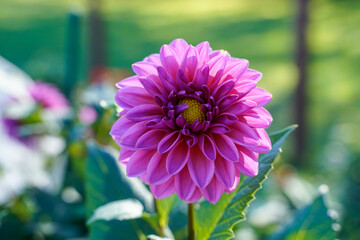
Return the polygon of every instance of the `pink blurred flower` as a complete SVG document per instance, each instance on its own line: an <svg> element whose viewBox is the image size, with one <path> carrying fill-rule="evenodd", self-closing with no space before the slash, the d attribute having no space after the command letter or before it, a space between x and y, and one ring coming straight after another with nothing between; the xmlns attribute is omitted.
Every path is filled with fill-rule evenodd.
<svg viewBox="0 0 360 240"><path fill-rule="evenodd" d="M35 83L31 85L29 91L31 95L36 102L41 105L46 109L57 110L66 110L69 108L69 104L67 100L64 95L60 92L58 88L51 84L42 82L35 82Z"/></svg>
<svg viewBox="0 0 360 240"><path fill-rule="evenodd" d="M202 197L215 204L224 192L233 192L239 181L240 173L250 176L258 175L258 154L268 152L271 148L271 143L265 130L273 122L269 112L263 108L272 98L271 94L256 86L262 75L257 71L248 68L248 60L231 57L225 50L212 51L208 42L201 43L195 47L178 38L168 45L161 46L160 54L152 54L143 60L132 65L133 70L137 75L124 79L116 85L119 87L115 99L118 105L124 109L121 113L123 115L113 126L110 133L117 144L121 147L119 160L127 167L127 176L138 177L148 185L156 198L165 198L176 192L180 198L188 202L195 202Z"/></svg>
<svg viewBox="0 0 360 240"><path fill-rule="evenodd" d="M84 106L82 107L81 107L78 113L78 117L81 122L86 125L90 125L91 124L96 120L97 116L97 110L90 106Z"/></svg>

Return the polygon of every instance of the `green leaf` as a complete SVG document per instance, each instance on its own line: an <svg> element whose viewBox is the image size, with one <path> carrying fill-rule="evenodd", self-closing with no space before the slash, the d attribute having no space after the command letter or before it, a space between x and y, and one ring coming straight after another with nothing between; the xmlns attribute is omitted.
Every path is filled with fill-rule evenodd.
<svg viewBox="0 0 360 240"><path fill-rule="evenodd" d="M164 228L167 227L169 214L172 208L173 208L177 201L177 196L174 194L169 197L164 199L156 199L156 204L159 217L159 223L160 227Z"/></svg>
<svg viewBox="0 0 360 240"><path fill-rule="evenodd" d="M108 203L96 209L94 215L88 220L87 224L90 224L95 221L100 220L104 220L108 221L113 220L121 220L119 221L125 220L134 219L142 217L144 208L143 206L138 200L134 199L128 199L124 200L121 200Z"/></svg>
<svg viewBox="0 0 360 240"><path fill-rule="evenodd" d="M342 210L342 226L340 234L339 239L360 239L360 219L359 214L353 214L356 213L360 213L360 178L359 180L360 172L360 160L359 162L360 155L355 155L345 171L343 173L343 177L345 181L341 183L342 188L342 201L343 205Z"/></svg>
<svg viewBox="0 0 360 240"><path fill-rule="evenodd" d="M293 125L281 131L275 133L271 135L272 145L272 150L260 157L259 162L259 172L257 176L251 177L242 176L241 180L236 190L229 194L223 194L218 203L214 205L205 201L200 204L199 208L195 210L195 223L196 239L198 240L213 239L231 239L234 235L232 229L234 225L244 219L245 219L244 211L248 206L252 199L253 201L255 192L261 187L261 184L265 179L269 171L271 170L274 160L281 150L281 146L288 135L298 126Z"/></svg>
<svg viewBox="0 0 360 240"><path fill-rule="evenodd" d="M92 216L95 210L107 203L123 199L133 198L139 200L144 207L145 211L149 212L153 212L153 199L152 195L142 182L137 178L130 178L126 176L125 168L119 164L116 158L110 153L112 149L103 149L93 142L88 144L88 160L86 166L86 198L87 216ZM91 239L101 239L105 240L109 239L146 239L146 235L154 233L153 229L144 219L137 219L126 221L114 221L106 222L101 220L95 222L90 225L90 233Z"/></svg>
<svg viewBox="0 0 360 240"><path fill-rule="evenodd" d="M6 209L2 209L4 210L0 210L0 222L1 224L1 220L7 215L8 215L9 211Z"/></svg>
<svg viewBox="0 0 360 240"><path fill-rule="evenodd" d="M86 167L86 171L87 209L90 217L95 209L109 202L125 199L132 198L139 200L143 205L147 212L153 212L153 198L150 192L138 178L131 178L127 177L125 167L119 163L113 155L109 153L112 149L105 150L96 145L96 144L92 142L88 144L88 152L89 158Z"/></svg>
<svg viewBox="0 0 360 240"><path fill-rule="evenodd" d="M269 237L269 240L322 240L335 239L337 233L331 228L334 223L333 219L327 214L328 210L325 204L323 195L321 195L315 199L313 203L297 211L293 220L290 224L286 225L283 229Z"/></svg>

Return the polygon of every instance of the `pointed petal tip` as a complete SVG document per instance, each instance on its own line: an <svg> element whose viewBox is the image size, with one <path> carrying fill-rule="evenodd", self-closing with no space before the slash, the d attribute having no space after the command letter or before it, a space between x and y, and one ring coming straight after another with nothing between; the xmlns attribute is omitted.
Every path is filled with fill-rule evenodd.
<svg viewBox="0 0 360 240"><path fill-rule="evenodd" d="M175 193L175 189L174 178L171 178L165 182L161 184L155 185L150 185L150 189L156 199L161 199L166 198L170 196Z"/></svg>
<svg viewBox="0 0 360 240"><path fill-rule="evenodd" d="M207 186L210 182L213 177L215 169L215 166L214 161L209 160L201 151L198 147L193 147L191 148L190 149L190 155L188 163L188 167L190 175L193 180L193 181L199 188L203 188Z"/></svg>
<svg viewBox="0 0 360 240"><path fill-rule="evenodd" d="M147 173L150 184L156 185L161 184L165 182L172 176L168 174L166 170L166 154L161 154L157 152L155 152L155 153L151 158L147 167L146 173Z"/></svg>
<svg viewBox="0 0 360 240"><path fill-rule="evenodd" d="M189 158L190 151L189 148L186 143L185 138L178 143L174 146L174 147L169 153L166 162L166 167L167 171L170 175L174 175L178 173L183 169L187 162Z"/></svg>
<svg viewBox="0 0 360 240"><path fill-rule="evenodd" d="M159 143L158 146L158 152L162 154L163 153L165 153L171 150L172 147L180 140L181 136L180 132L176 131L178 132L174 132L170 133L163 138Z"/></svg>

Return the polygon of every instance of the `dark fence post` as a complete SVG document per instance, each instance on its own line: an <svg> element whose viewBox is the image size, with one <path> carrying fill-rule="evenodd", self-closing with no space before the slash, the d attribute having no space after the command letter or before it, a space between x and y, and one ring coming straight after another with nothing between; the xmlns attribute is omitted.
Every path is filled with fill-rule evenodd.
<svg viewBox="0 0 360 240"><path fill-rule="evenodd" d="M71 96L71 92L78 79L78 70L79 68L78 63L79 57L80 35L80 15L77 13L71 12L73 13L69 13L68 17L67 36L66 42L65 65L65 76L63 88L66 96L69 97Z"/></svg>
<svg viewBox="0 0 360 240"><path fill-rule="evenodd" d="M89 35L90 47L89 51L90 55L90 82L97 82L101 81L101 76L105 70L105 54L104 27L102 19L101 10L101 0L89 0L90 9L89 22L90 23L89 30Z"/></svg>
<svg viewBox="0 0 360 240"><path fill-rule="evenodd" d="M298 69L298 85L296 91L296 95L295 120L297 124L299 124L298 130L296 132L296 154L295 165L302 165L304 160L304 155L306 135L307 128L306 121L306 111L307 97L306 93L307 57L307 27L308 15L307 10L308 0L298 0L297 33L297 41L296 58Z"/></svg>

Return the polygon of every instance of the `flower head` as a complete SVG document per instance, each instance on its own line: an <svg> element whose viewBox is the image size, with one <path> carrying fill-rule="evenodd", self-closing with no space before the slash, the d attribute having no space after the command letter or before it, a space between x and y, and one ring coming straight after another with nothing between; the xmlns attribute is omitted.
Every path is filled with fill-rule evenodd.
<svg viewBox="0 0 360 240"><path fill-rule="evenodd" d="M69 104L64 95L53 85L48 83L40 82L34 82L30 87L29 92L32 97L38 104L42 105L45 109L58 110L68 110L69 106Z"/></svg>
<svg viewBox="0 0 360 240"><path fill-rule="evenodd" d="M94 122L95 122L98 115L96 110L95 108L91 106L86 105L81 107L78 113L78 117L81 123L82 123L85 125L90 125Z"/></svg>
<svg viewBox="0 0 360 240"><path fill-rule="evenodd" d="M136 75L120 81L117 85L119 87L115 99L118 105L124 109L120 114L124 115L114 124L110 133L117 144L121 147L119 160L127 167L127 176L138 177L148 185L156 198L164 198L176 192L180 198L188 202L194 202L202 197L215 204L224 192L233 192L239 181L240 173L254 177L258 172L258 154L271 150L271 143L265 130L272 123L272 118L268 111L263 108L271 99L271 94L255 86L262 76L260 72L248 68L248 60L231 57L225 50L212 51L207 41L194 47L180 38L161 48L160 54L153 54L131 66Z"/></svg>
<svg viewBox="0 0 360 240"><path fill-rule="evenodd" d="M48 129L45 127L48 119L57 120L56 117L64 117L66 113L70 110L69 104L64 95L54 86L48 83L38 82L33 82L30 78L28 82L22 82L18 81L16 85L23 90L22 95L14 96L11 94L6 94L4 102L0 104L6 106L8 111L4 111L0 115L0 122L4 127L8 136L30 147L34 145L38 136L47 133ZM48 115L44 114L43 110L48 111ZM5 82L10 80L5 78ZM45 124L41 127L35 127L41 125ZM28 105L23 104L23 102L27 103ZM9 83L9 89L11 86Z"/></svg>

